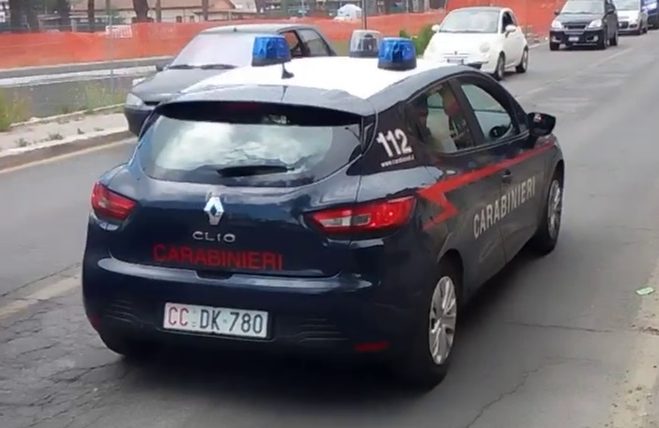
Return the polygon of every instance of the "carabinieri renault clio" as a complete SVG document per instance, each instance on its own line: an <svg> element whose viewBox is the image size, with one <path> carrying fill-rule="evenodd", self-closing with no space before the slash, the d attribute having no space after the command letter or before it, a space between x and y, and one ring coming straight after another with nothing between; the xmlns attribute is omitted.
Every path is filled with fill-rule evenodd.
<svg viewBox="0 0 659 428"><path fill-rule="evenodd" d="M82 279L84 302L88 319L109 349L127 356L143 356L163 343L237 347L241 353L281 350L288 352L318 351L324 354L376 354L386 359L403 378L421 387L433 387L444 378L451 360L462 304L526 245L544 255L555 248L560 228L565 165L554 131L554 116L524 111L507 90L489 76L469 66L431 63L418 59L412 41L401 38L379 38L377 44L367 31L352 56L293 59L282 36L264 35L254 39L252 66L227 71L158 106L146 122L131 160L105 173L93 188Z"/></svg>

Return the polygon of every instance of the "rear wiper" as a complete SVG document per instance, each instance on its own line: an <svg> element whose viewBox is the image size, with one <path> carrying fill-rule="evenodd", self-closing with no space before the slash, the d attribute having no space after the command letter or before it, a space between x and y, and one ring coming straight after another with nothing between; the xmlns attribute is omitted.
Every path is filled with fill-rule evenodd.
<svg viewBox="0 0 659 428"><path fill-rule="evenodd" d="M245 165L226 167L215 170L223 177L234 177L245 176L260 175L281 173L286 172L292 169L283 165L255 164L253 165Z"/></svg>
<svg viewBox="0 0 659 428"><path fill-rule="evenodd" d="M178 65L173 65L166 68L171 69L191 69L196 68L198 67L193 65L187 64L176 64Z"/></svg>
<svg viewBox="0 0 659 428"><path fill-rule="evenodd" d="M198 68L205 69L220 69L218 70L227 69L231 69L236 68L236 66L228 64L204 64L206 65L202 65Z"/></svg>

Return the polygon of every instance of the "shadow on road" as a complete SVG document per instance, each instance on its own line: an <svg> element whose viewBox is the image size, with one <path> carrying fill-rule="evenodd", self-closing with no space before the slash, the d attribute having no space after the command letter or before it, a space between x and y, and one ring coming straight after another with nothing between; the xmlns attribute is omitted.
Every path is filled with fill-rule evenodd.
<svg viewBox="0 0 659 428"><path fill-rule="evenodd" d="M165 348L156 359L143 362L123 361L131 373L132 380L146 390L159 389L169 389L181 394L210 398L231 397L231 401L244 400L267 402L269 408L277 404L294 403L304 405L338 405L344 408L356 408L367 405L404 407L416 402L422 394L402 387L382 365L367 361L344 361L263 355L251 355L185 348ZM464 309L461 327L461 339L454 350L453 369L461 365L461 356L471 333L479 329L480 325L492 319L498 301L505 298L507 293L512 292L510 285L518 271L534 261L534 256L523 251L504 271L488 282ZM431 393L447 394L441 385Z"/></svg>

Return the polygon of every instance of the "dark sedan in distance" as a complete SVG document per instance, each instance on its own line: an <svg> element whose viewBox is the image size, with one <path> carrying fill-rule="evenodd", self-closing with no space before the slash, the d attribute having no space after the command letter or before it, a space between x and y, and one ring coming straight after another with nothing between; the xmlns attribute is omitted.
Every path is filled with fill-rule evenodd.
<svg viewBox="0 0 659 428"><path fill-rule="evenodd" d="M616 7L611 0L568 0L560 11L556 11L556 17L551 25L550 36L550 49L554 51L559 49L562 44L569 48L576 45L594 45L601 49L605 49L609 46L617 46L619 33L618 26L618 15Z"/></svg>
<svg viewBox="0 0 659 428"><path fill-rule="evenodd" d="M171 62L154 75L136 84L127 97L124 110L130 131L138 136L142 126L148 116L159 103L170 98L189 86L226 70L249 65L252 58L252 49L255 36L266 34L279 34L286 38L293 58L321 56L335 56L336 53L327 39L317 28L311 25L282 23L273 23L269 24L255 24L214 27L201 32L190 41Z"/></svg>

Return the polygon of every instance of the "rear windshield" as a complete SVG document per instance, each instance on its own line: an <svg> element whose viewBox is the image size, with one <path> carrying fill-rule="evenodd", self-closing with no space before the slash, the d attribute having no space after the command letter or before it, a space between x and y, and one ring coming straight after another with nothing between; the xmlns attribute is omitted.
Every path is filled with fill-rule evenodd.
<svg viewBox="0 0 659 428"><path fill-rule="evenodd" d="M140 162L147 175L161 180L232 185L267 186L282 187L310 183L328 176L348 163L361 152L360 135L361 124L359 117L321 109L247 103L209 103L190 105L181 104L162 111L142 137L139 152Z"/></svg>

